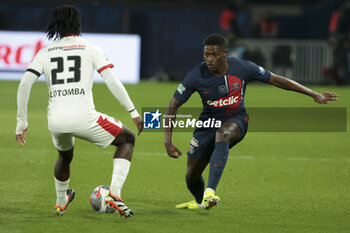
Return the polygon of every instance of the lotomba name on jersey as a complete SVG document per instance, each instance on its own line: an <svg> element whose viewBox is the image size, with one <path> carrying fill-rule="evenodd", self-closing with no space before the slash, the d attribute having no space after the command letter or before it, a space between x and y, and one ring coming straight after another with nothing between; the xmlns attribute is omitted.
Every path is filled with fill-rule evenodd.
<svg viewBox="0 0 350 233"><path fill-rule="evenodd" d="M235 104L240 102L240 96L230 96L228 97L224 97L217 100L211 101L213 100L208 100L207 103L208 105L216 107L223 107Z"/></svg>
<svg viewBox="0 0 350 233"><path fill-rule="evenodd" d="M77 95L85 95L85 92L84 88L72 88L70 89L56 90L50 91L49 95L50 97L50 98L66 96Z"/></svg>

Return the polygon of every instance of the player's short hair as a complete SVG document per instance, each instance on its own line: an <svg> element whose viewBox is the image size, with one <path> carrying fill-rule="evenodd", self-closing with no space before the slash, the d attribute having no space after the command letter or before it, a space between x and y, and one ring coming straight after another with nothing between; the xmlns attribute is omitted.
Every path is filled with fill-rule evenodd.
<svg viewBox="0 0 350 233"><path fill-rule="evenodd" d="M210 34L204 41L204 46L209 45L216 45L222 47L224 49L228 48L227 47L227 39L223 36L220 34L214 33L216 34Z"/></svg>
<svg viewBox="0 0 350 233"><path fill-rule="evenodd" d="M81 27L81 23L80 14L78 10L75 6L69 5L61 5L61 6L54 8L51 14L51 16L46 30L48 39L56 39L72 34L76 35L80 35Z"/></svg>

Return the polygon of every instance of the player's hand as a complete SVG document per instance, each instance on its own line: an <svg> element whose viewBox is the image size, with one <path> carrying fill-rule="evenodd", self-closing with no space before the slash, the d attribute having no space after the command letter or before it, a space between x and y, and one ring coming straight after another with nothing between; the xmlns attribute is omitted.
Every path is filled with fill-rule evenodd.
<svg viewBox="0 0 350 233"><path fill-rule="evenodd" d="M328 104L329 101L334 101L338 100L338 94L337 94L333 92L328 92L328 91L321 94L316 92L314 92L313 98L315 102L322 104Z"/></svg>
<svg viewBox="0 0 350 233"><path fill-rule="evenodd" d="M168 155L169 156L173 158L177 158L181 156L182 154L182 152L175 146L171 143L165 143L165 147Z"/></svg>
<svg viewBox="0 0 350 233"><path fill-rule="evenodd" d="M143 129L143 122L141 118L142 117L137 116L139 117L132 118L132 119L138 130L138 135L140 135Z"/></svg>
<svg viewBox="0 0 350 233"><path fill-rule="evenodd" d="M25 139L28 128L24 130L22 134L16 134L16 139L18 143L20 146L24 146L26 143Z"/></svg>

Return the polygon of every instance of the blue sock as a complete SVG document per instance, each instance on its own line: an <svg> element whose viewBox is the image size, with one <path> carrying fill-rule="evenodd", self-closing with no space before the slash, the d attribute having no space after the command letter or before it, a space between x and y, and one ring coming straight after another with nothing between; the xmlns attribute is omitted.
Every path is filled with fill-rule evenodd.
<svg viewBox="0 0 350 233"><path fill-rule="evenodd" d="M213 188L211 189L216 190L216 188L219 182L225 166L226 164L229 152L229 144L226 142L221 141L215 143L215 148L212 154L210 161L209 177L208 182L208 188Z"/></svg>
<svg viewBox="0 0 350 233"><path fill-rule="evenodd" d="M205 184L202 175L201 178L198 180L194 182L190 182L186 177L186 182L188 190L190 191L195 198L196 202L200 204L202 201L204 192L204 188Z"/></svg>

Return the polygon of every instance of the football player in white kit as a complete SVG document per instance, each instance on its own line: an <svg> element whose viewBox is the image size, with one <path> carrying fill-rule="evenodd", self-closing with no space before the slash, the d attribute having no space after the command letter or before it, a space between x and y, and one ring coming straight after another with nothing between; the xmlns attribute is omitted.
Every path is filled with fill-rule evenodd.
<svg viewBox="0 0 350 233"><path fill-rule="evenodd" d="M48 47L40 50L36 55L24 74L19 86L17 96L17 117L16 138L20 146L26 145L25 138L28 127L27 118L27 106L32 85L41 74L45 75L47 85L49 90L48 116L48 127L51 133L53 142L58 151L58 158L54 170L54 176L57 198L54 210L59 215L63 215L68 205L74 198L74 190L68 189L70 174L70 163L73 157L74 141L75 137L89 141L103 148L112 145L117 147L113 161L113 171L109 194L106 198L106 202L119 211L121 216L129 217L133 216L133 212L125 205L121 197L121 190L129 171L135 139L134 133L113 117L97 112L94 105L92 91L94 70L97 70L105 81L109 89L130 114L133 121L137 127L139 136L143 128L143 123L126 90L123 85L117 78L112 70L113 65L98 47L85 41L79 36L81 28L80 14L76 7L67 5L62 5L53 10L47 29L47 37L55 40Z"/></svg>

